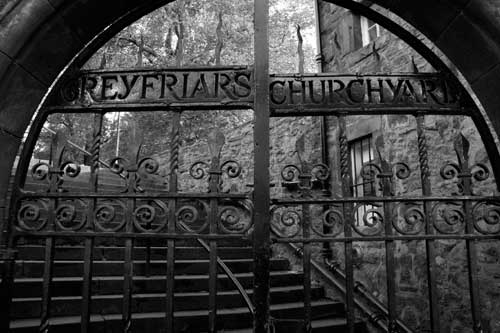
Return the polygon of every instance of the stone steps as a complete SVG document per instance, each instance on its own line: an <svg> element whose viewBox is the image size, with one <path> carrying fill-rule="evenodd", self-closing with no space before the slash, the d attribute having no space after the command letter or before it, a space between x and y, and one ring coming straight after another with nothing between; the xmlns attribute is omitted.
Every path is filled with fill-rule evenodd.
<svg viewBox="0 0 500 333"><path fill-rule="evenodd" d="M132 312L132 332L165 332L167 246L165 240L137 240L133 249ZM175 249L174 311L175 332L206 332L208 325L209 255L205 249L201 248L196 240L178 240ZM122 313L123 309L124 267L124 241L117 239L98 239L93 250L93 274L91 286L91 332L123 332ZM69 332L79 330L82 301L81 292L83 281L84 248L82 239L57 238L54 253L51 306L50 311L50 332ZM11 332L37 332L40 324L45 247L43 238L36 241L26 239L19 245L13 289ZM303 272L290 271L288 259L273 258L270 263L271 315L279 321L279 332L293 333L298 318L302 318L304 313ZM247 332L252 326L252 319L246 304L233 283L220 268L217 278L217 330L227 332ZM241 239L230 239L218 242L218 253L252 299L253 293L253 253L250 241ZM314 332L346 332L344 303L327 298L322 286L313 285L311 295ZM365 325L358 322L356 332L364 332Z"/></svg>
<svg viewBox="0 0 500 333"><path fill-rule="evenodd" d="M178 311L174 313L175 323L175 332L205 332L208 325L208 310L198 310L196 311ZM226 329L248 328L251 321L251 317L249 311L246 307L236 307L238 308L219 309L217 313L218 317L217 328L220 331L226 331ZM145 313L136 313L132 315L132 332L158 332L165 331L164 324L165 312L147 312ZM109 315L91 315L91 332L118 332L122 330L122 318L121 314L113 314ZM284 318L285 317L292 319L302 315L304 310L302 302L294 302L271 305L271 312L272 316ZM67 316L51 318L49 332L67 332L79 329L80 321L80 316ZM319 300L312 302L313 313L320 318L328 314L332 315L336 313L340 317L343 313L343 304L339 302L328 300ZM39 329L40 319L24 319L15 321L11 325L10 332L34 332ZM331 322L337 324L342 324L342 321L338 322L333 321ZM330 329L337 328L330 326Z"/></svg>
<svg viewBox="0 0 500 333"><path fill-rule="evenodd" d="M115 246L96 246L93 250L93 260L111 261L124 260L124 251L123 247ZM219 247L217 253L220 258L225 259L252 258L253 252L252 247L232 247L226 246L224 247ZM188 246L176 246L175 251L176 257L186 260L203 259L207 259L209 255L206 250L200 247ZM82 260L84 253L84 246L58 246L55 253L55 260ZM45 247L38 245L28 245L18 247L18 258L28 258L31 260L44 260L44 255ZM150 260L161 260L166 258L167 248L159 246L151 246L149 249ZM145 260L148 253L148 248L143 246L134 246L133 256L134 260Z"/></svg>
<svg viewBox="0 0 500 333"><path fill-rule="evenodd" d="M193 274L197 275L204 274L209 271L209 259L175 260L175 271L177 275L184 275ZM79 276L83 275L83 270L84 262L72 260L68 261L56 260L53 267L53 277L64 277ZM135 260L133 269L135 275L162 275L166 274L167 264L166 260L152 260L148 262L143 260L139 261ZM38 260L21 260L16 262L15 269L15 276L18 277L28 276L33 277L43 277L44 261ZM93 274L97 276L115 276L124 274L124 261L107 260L105 261L93 261ZM253 271L253 259L225 259L224 261L229 268L234 273L243 273ZM283 259L272 259L270 264L271 270L287 270L289 265L287 260ZM219 269L222 274L223 272Z"/></svg>
<svg viewBox="0 0 500 333"><path fill-rule="evenodd" d="M165 305L166 297L165 293L145 293L143 294L134 294L132 304L132 312L136 313L145 312L161 312L165 311ZM175 306L177 311L184 311L204 309L208 309L208 291L199 291L197 292L179 292L175 293L174 298ZM82 300L81 296L61 296L53 298L51 306L51 315L55 317L66 316L78 316L81 312L81 304ZM41 297L30 297L28 298L18 298L14 300L12 307L12 315L17 318L22 319L33 318L38 316L41 309ZM92 300L93 304L100 304L92 309L94 314L117 314L121 313L122 308L123 295L114 294L112 295L93 295ZM271 287L271 302L275 304L299 302L303 296L303 290L301 286ZM217 299L221 307L225 308L246 307L243 299L236 290L219 291ZM324 296L324 291L322 287L317 286L312 288L312 292L313 298L318 299ZM248 296L252 297L253 293L253 289L247 289Z"/></svg>

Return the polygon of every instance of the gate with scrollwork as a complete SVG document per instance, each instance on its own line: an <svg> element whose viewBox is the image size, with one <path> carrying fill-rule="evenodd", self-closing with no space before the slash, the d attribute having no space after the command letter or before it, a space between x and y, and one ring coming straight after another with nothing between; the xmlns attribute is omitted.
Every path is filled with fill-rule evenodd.
<svg viewBox="0 0 500 333"><path fill-rule="evenodd" d="M341 327L349 332L362 331L361 319L368 317L373 323L390 332L411 331L399 318L398 289L395 278L398 244L402 242L422 242L425 246L424 252L430 331L440 332L441 308L438 267L436 261L437 246L449 240L465 244L471 324L475 332L482 332L481 295L478 267L478 248L481 242L498 240L500 232L500 198L494 195L479 195L476 186L490 177L489 166L471 163L468 138L460 134L454 140L455 161L447 162L438 172L430 166L425 119L434 115L476 117L478 111L464 92L439 74L361 75L268 75L267 1L256 1L255 32L255 67L168 68L151 70L77 71L65 80L47 101L35 120L20 157L11 202L2 283L2 301L6 306L1 318L3 330L37 329L43 332L79 326L82 332L108 329L113 321L121 321L119 331L154 330L147 322L137 326L142 317L134 309L146 309L154 301L139 293L147 285L152 286L162 311L150 311L150 319L161 320L161 329L167 332L196 330L214 332L221 328L219 297L230 295L220 280L225 280L238 291L239 304L249 316L237 317L253 322L254 332L267 332L271 329L294 329L308 332L317 327ZM253 185L251 191L222 190L227 181L241 176L241 166L236 160L223 158L221 152L226 140L220 130L208 133L206 155L189 166L189 188L180 188L179 172L181 140L180 131L182 113L215 110L243 110L254 109ZM108 161L101 159L104 121L110 112L168 112L171 120L168 159L161 161L142 155L140 143L132 141L126 156L118 156ZM356 150L350 148L348 128L353 118L361 115L413 116L416 134L413 154L416 158L415 168L384 155L383 144L366 160L356 161ZM305 117L330 115L335 155L318 162L312 161L307 135L296 139L297 162L283 166L279 179L270 179L270 117ZM288 244L284 253L300 255L303 291L300 309L284 319L280 307L271 308L269 299L272 283L270 262L272 244ZM52 136L50 160L29 165L31 154L46 117L66 113L87 114L92 121L91 145L84 150L57 133ZM386 305L355 281L356 247L358 243L377 243L384 256ZM184 280L176 272L182 247L195 242L207 256L206 284L193 294L186 290L175 293ZM221 245L233 242L252 243L252 276L235 274L221 255ZM345 311L315 300L314 274L339 290L345 301ZM37 279L19 278L19 270L29 269L16 251L30 242L37 244L39 261L43 263ZM62 281L56 263L65 260L72 250L63 245L82 244L80 276ZM121 279L113 279L108 275L96 277L96 259L117 268L113 253L98 252L102 244L120 248ZM38 320L10 320L18 306L35 298L23 290L37 290ZM182 320L181 299L205 295L206 309ZM74 305L61 305L67 296L65 288L81 290L80 314L56 318ZM342 250L337 262L320 262L317 249L333 245ZM154 262L155 249L164 251L165 260L159 277L149 271ZM70 147L89 157L89 166L85 171L67 152ZM92 313L92 302L108 302L113 309L110 313ZM150 181L162 166L166 170L168 186ZM419 183L411 192L398 190L409 178ZM271 197L271 183L279 183L285 195ZM100 182L104 174L118 181L107 187ZM26 186L28 176L42 184L34 189ZM76 186L72 179L85 175L85 186ZM444 181L442 187L434 188L432 180L439 176ZM252 278L253 288L244 285L241 279ZM205 183L206 187L191 186L193 180ZM315 312L315 307L328 306L328 311ZM202 326L190 326L195 319L203 322ZM195 284L201 273L185 284ZM360 309L364 316L357 317L354 309ZM144 261L144 268L136 263L139 257ZM226 319L235 313L225 311ZM360 172L352 172L357 164ZM356 186L358 174L362 182Z"/></svg>

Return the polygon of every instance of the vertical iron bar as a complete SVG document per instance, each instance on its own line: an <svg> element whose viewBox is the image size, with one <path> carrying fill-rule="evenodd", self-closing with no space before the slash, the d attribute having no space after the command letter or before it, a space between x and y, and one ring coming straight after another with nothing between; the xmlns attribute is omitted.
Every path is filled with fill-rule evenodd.
<svg viewBox="0 0 500 333"><path fill-rule="evenodd" d="M304 280L303 284L304 292L304 330L308 333L312 331L311 320L311 244L308 242L303 244L303 268ZM304 239L308 239L310 236L310 206L311 205L307 204L302 205L303 223L303 235Z"/></svg>
<svg viewBox="0 0 500 333"><path fill-rule="evenodd" d="M93 257L94 237L88 237L85 239L83 280L82 291L82 300L81 333L85 333L89 332L91 308L91 296L92 274ZM94 115L94 119L93 130L94 128L93 139L91 149L91 162L89 186L91 191L97 193L98 191L98 180L99 158L100 150L102 142L102 135L103 113L97 113ZM94 213L97 202L96 204L96 199L90 199L88 208L86 229L88 233L93 233Z"/></svg>
<svg viewBox="0 0 500 333"><path fill-rule="evenodd" d="M209 243L210 248L209 257L209 333L216 333L217 309L217 273L218 269L217 258L217 240L210 240ZM218 205L217 199L210 199L210 207L209 222L210 234L215 235L217 234L217 227Z"/></svg>
<svg viewBox="0 0 500 333"><path fill-rule="evenodd" d="M54 248L54 238L50 236L46 238L45 246L44 269L43 277L42 294L41 321L40 322L39 332L49 332L49 325L51 294L51 282L53 274ZM50 211L48 215L49 217L49 223L53 218L55 214L50 212L53 212L55 208L54 199L52 199L49 207Z"/></svg>
<svg viewBox="0 0 500 333"><path fill-rule="evenodd" d="M303 242L303 270L304 308L304 327L303 325L304 332L308 333L312 331L311 320L311 244L308 242ZM303 147L297 147L297 152L301 165L301 173L299 177L302 194L303 197L312 197L311 189L312 185L311 181L312 177L309 161L301 159L301 156L304 152L307 157L309 152L305 152L305 147L301 145L298 145ZM310 204L302 204L302 235L304 239L310 238L310 227L311 221Z"/></svg>
<svg viewBox="0 0 500 333"><path fill-rule="evenodd" d="M209 241L209 298L208 302L209 306L209 333L216 333L217 321L217 274L218 270L217 257L217 242L214 238ZM220 182L221 178L220 161L220 155L222 147L224 143L224 136L220 131L215 131L212 133L213 137L209 139L209 146L211 154L211 163L209 173L209 193L216 193L220 192ZM211 235L216 235L218 230L218 198L211 198L210 203L208 220L209 224L209 231Z"/></svg>
<svg viewBox="0 0 500 333"><path fill-rule="evenodd" d="M167 239L167 259L166 282L166 332L174 332L174 305L175 271L175 239ZM181 145L180 130L180 122L181 112L174 112L172 118L171 144L170 163L170 168L169 191L172 193L177 193L178 189L179 150ZM176 208L177 204L176 199L169 199L169 211L168 232L172 234L176 233Z"/></svg>
<svg viewBox="0 0 500 333"><path fill-rule="evenodd" d="M437 280L436 276L437 272L437 266L435 260L436 256L435 243L433 240L426 240L427 273L430 313L431 332L438 333L440 332L439 303L437 287ZM425 131L425 119L423 114L419 114L416 116L417 128L417 137L419 162L421 174L422 192L423 196L432 196L432 190L428 159L428 149ZM434 230L432 216L432 203L428 202L424 202L425 226L426 235L434 235Z"/></svg>
<svg viewBox="0 0 500 333"><path fill-rule="evenodd" d="M389 316L388 327L388 332L390 333L397 332L397 315L396 290L395 269L395 241L393 240L385 239L386 257L386 277L387 287L388 309ZM383 197L389 197L394 195L393 189L392 172L391 167L388 162L381 158L380 162L383 175L385 176L381 177ZM385 235L389 237L393 235L392 222L392 214L393 204L390 202L384 202L383 207L384 212L383 217L385 231Z"/></svg>
<svg viewBox="0 0 500 333"><path fill-rule="evenodd" d="M339 143L340 147L339 151L340 155L340 167L342 186L342 193L343 197L352 197L353 193L351 174L349 147L346 130L346 122L345 115L341 115L338 120L339 126ZM352 252L353 254L353 245L351 241L346 241L344 246L345 256L346 293L346 316L349 333L354 333L354 274ZM343 205L344 215L344 237L348 238L352 236L352 231L351 227L354 223L353 218L353 203L347 203Z"/></svg>
<svg viewBox="0 0 500 333"><path fill-rule="evenodd" d="M49 317L50 317L51 289L51 284L53 276L53 268L55 240L54 237L46 237L45 246L44 271L43 276L41 314L39 332L48 332L50 324ZM52 137L51 148L51 158L52 164L49 168L49 192L57 192L59 186L61 158L64 151L64 142L60 134L57 134ZM50 199L48 214L48 223L47 230L55 230L55 224L57 204L57 199Z"/></svg>
<svg viewBox="0 0 500 333"><path fill-rule="evenodd" d="M123 331L127 333L131 332L132 318L132 295L133 273L133 238L126 238L125 242L124 267L124 288L122 317L123 321ZM134 199L128 199L126 208L126 230L129 234L133 232L132 221L131 222L134 206Z"/></svg>
<svg viewBox="0 0 500 333"><path fill-rule="evenodd" d="M468 268L469 291L470 293L472 318L473 322L473 331L476 333L482 333L481 313L480 304L479 281L477 274L478 270L477 263L477 251L476 247L477 243L477 239L467 239L466 241ZM472 189L471 172L469 164L469 142L464 136L460 134L455 141L455 150L457 154L459 165L461 172L458 176L462 187L463 194L467 196L472 195ZM472 212L472 202L468 201L463 202L464 208L465 228L467 234L474 234L474 224Z"/></svg>
<svg viewBox="0 0 500 333"><path fill-rule="evenodd" d="M254 0L254 39L255 85L254 108L255 115L254 138L254 181L254 214L253 218L254 228L254 302L255 306L254 333L268 333L270 316L269 305L270 277L270 213L269 158L269 39L268 35L269 5L269 0Z"/></svg>
<svg viewBox="0 0 500 333"><path fill-rule="evenodd" d="M133 238L126 238L125 241L124 266L124 282L122 319L123 321L123 331L127 333L132 331L132 305L133 283L133 271L134 267L133 258L133 252L134 242ZM129 164L127 167L127 193L134 193L137 185L137 164L141 145L136 143L131 148L132 155L131 153ZM128 198L125 212L126 224L126 232L130 234L134 233L133 221L133 217L136 200L133 198ZM135 140L135 132L131 135Z"/></svg>

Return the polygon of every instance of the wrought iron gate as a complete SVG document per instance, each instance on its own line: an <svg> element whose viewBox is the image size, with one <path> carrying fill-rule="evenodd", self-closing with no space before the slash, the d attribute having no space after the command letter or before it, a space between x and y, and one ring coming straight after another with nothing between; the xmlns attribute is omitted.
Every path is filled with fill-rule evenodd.
<svg viewBox="0 0 500 333"><path fill-rule="evenodd" d="M68 79L40 112L20 159L12 200L5 271L2 281L3 296L9 303L14 282L16 244L20 239L33 238L44 242L45 251L39 331L50 329L51 293L54 287L53 265L56 239L83 239L85 248L82 287L81 332L89 332L93 257L94 244L102 239L121 239L124 245L123 331L132 330L133 255L136 242L159 240L167 246L165 328L167 332L174 332L174 269L176 242L187 239L198 241L209 253L209 315L207 330L215 333L217 318L217 277L219 266L236 286L252 314L255 332L268 332L271 324L269 294L271 243L289 243L303 259L304 285L304 312L302 323L304 331L311 331L311 270L323 272L311 254L313 243L341 243L344 248L344 287L348 331L354 332L356 319L354 309L363 307L356 297L366 292L354 283L353 242L379 242L384 243L387 275L387 312L373 318L390 332L405 331L405 326L398 322L397 294L393 277L395 269L395 244L399 241L424 241L426 248L431 331L440 332L438 280L436 273L435 248L437 240L462 240L466 244L472 318L474 331L481 332L480 294L477 272L477 244L484 240L499 240L500 200L497 196L474 196L474 184L489 178L489 170L484 164L470 165L469 144L464 136L458 136L454 145L458 161L444 165L440 173L443 179L457 182L459 191L455 194L433 195L424 122L429 114L472 116L476 111L466 96L437 74L371 75L304 75L270 76L268 69L268 1L255 1L255 65L253 70L245 67L201 68L172 68L148 71L81 71ZM208 181L208 192L180 192L178 186L180 133L180 116L185 110L242 109L254 109L254 183L252 193L221 192L221 183L225 177L239 177L241 166L234 160L221 161L220 152L225 138L215 131L209 139L210 159L192 164L190 175L195 179ZM357 197L353 193L346 122L353 115L409 115L416 118L418 170L411 170L407 164L398 162L391 164L381 151L375 160L363 165L362 177L377 188L369 196ZM144 177L157 171L160 164L152 158L141 156L140 144L130 147L130 156L121 156L106 162L100 159L103 119L107 112L167 110L174 114L170 145L169 176L168 189L151 191L141 183ZM285 165L281 174L284 187L295 195L270 199L269 153L269 117L333 116L338 125L339 170L332 170L324 163L312 164L300 139L297 145L298 165ZM64 157L69 142L57 135L53 137L51 162L33 165L30 176L47 182L47 191L30 192L23 189L32 148L47 115L61 112L92 113L94 132L90 151L86 152L91 158L88 188L74 192L64 187L64 182L80 174L80 165ZM218 241L245 238L252 229L254 256L254 298L252 302L237 279L218 257ZM99 170L105 168L123 179L123 189L120 193L103 190L99 185ZM421 194L409 196L396 195L395 182L412 176L420 177ZM326 191L329 175L338 173L341 184L341 197L335 197ZM8 331L9 315L5 310L2 317L2 328ZM329 267L338 273L338 267Z"/></svg>

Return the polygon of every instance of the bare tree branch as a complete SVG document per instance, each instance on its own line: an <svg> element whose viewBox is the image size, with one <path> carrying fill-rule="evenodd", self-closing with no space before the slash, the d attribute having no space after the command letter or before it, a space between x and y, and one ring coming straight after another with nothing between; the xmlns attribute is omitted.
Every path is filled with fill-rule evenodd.
<svg viewBox="0 0 500 333"><path fill-rule="evenodd" d="M140 43L136 40L130 37L118 37L119 41L125 41L134 45L138 47L140 46ZM154 50L146 46L145 45L143 51L155 57L156 58L160 57L159 56Z"/></svg>

